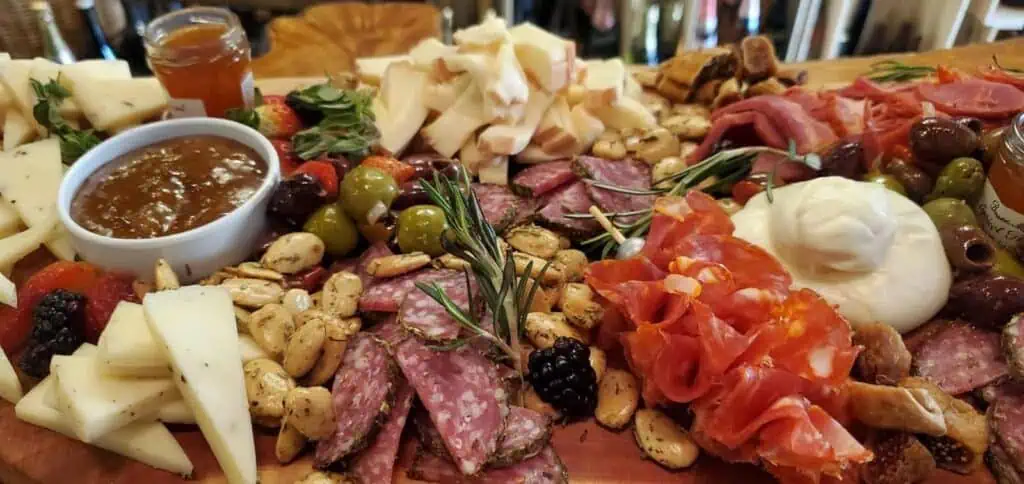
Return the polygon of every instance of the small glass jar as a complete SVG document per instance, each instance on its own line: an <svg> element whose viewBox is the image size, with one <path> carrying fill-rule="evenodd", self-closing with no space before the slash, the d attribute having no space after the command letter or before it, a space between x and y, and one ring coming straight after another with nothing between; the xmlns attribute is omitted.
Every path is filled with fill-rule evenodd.
<svg viewBox="0 0 1024 484"><path fill-rule="evenodd" d="M254 85L251 67L251 54L250 45L238 18L226 9L210 7L195 7L169 13L150 22L145 31L145 47L149 66L170 95L170 117L204 116L223 117L228 109L251 107L254 100Z"/></svg>
<svg viewBox="0 0 1024 484"><path fill-rule="evenodd" d="M991 164L984 187L975 207L982 227L997 243L1015 254L1018 259L1024 258L1024 112L1015 117L1010 125L1003 130L1001 141Z"/></svg>

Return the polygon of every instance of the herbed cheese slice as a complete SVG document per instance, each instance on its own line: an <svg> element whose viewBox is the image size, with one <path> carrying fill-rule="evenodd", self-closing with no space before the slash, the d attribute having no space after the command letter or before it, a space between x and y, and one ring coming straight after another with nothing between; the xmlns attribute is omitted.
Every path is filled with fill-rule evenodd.
<svg viewBox="0 0 1024 484"><path fill-rule="evenodd" d="M15 284L1 273L0 275L0 304L5 304L12 307L17 307L17 294ZM4 393L0 390L0 397ZM2 368L0 368L0 373L2 373Z"/></svg>
<svg viewBox="0 0 1024 484"><path fill-rule="evenodd" d="M4 151L11 151L20 146L32 140L37 136L37 132L20 111L12 107L8 111L4 120L3 129L3 147Z"/></svg>
<svg viewBox="0 0 1024 484"><path fill-rule="evenodd" d="M0 398L15 404L21 399L23 395L21 385L18 376L2 348L0 348ZM0 279L7 280L2 275ZM14 284L11 284L12 289Z"/></svg>
<svg viewBox="0 0 1024 484"><path fill-rule="evenodd" d="M157 420L165 423L178 424L196 424L196 419L191 409L183 399L179 399L168 403L159 409L156 415Z"/></svg>
<svg viewBox="0 0 1024 484"><path fill-rule="evenodd" d="M9 202L17 211L25 225L31 228L43 223L56 215L56 200L63 174L59 142L55 137L19 147L12 151L0 154L0 166L5 167L0 172L0 197ZM68 260L74 259L74 252L67 234L61 228L46 240L46 245L57 258Z"/></svg>
<svg viewBox="0 0 1024 484"><path fill-rule="evenodd" d="M143 302L148 323L154 335L169 356L178 388L195 415L198 424L230 484L255 484L258 479L253 432L250 418L232 301L226 289L210 286L187 286L179 289L148 294Z"/></svg>
<svg viewBox="0 0 1024 484"><path fill-rule="evenodd" d="M167 94L156 78L140 78L124 80L99 80L75 73L64 76L71 87L72 97L81 109L84 115L97 130L108 131L130 125L138 124L146 120L157 116L167 108Z"/></svg>
<svg viewBox="0 0 1024 484"><path fill-rule="evenodd" d="M175 385L170 379L128 378L112 377L101 372L95 357L55 356L51 363L51 372L56 375L58 408L70 419L75 434L84 442L92 442L114 430L140 420L153 419L160 407L176 398Z"/></svg>
<svg viewBox="0 0 1024 484"><path fill-rule="evenodd" d="M107 326L99 338L97 359L104 373L115 376L130 377L170 377L171 371L167 357L154 338L148 325L142 305L123 301L117 305L108 322Z"/></svg>
<svg viewBox="0 0 1024 484"><path fill-rule="evenodd" d="M19 233L5 237L0 240L0 268L8 268L13 266L17 262L34 251L50 237L57 223L57 218L55 213L45 221Z"/></svg>
<svg viewBox="0 0 1024 484"><path fill-rule="evenodd" d="M61 76L61 65L53 62L47 59L39 58L35 58L32 67L29 78L42 84L46 84L52 81L57 81ZM59 108L60 113L66 120L76 120L81 118L82 113L78 105L71 99L65 99L61 104ZM30 88L29 97L29 102L31 106L35 106L38 101L35 91ZM47 135L47 130L41 126L36 126L40 135Z"/></svg>
<svg viewBox="0 0 1024 484"><path fill-rule="evenodd" d="M152 421L134 423L98 438L92 445L138 461L155 468L186 476L191 475L194 467L177 441L164 425ZM52 375L43 380L19 401L15 407L15 414L20 420L61 434L72 439L76 438L69 420L56 408L47 404L47 395L55 391L55 381ZM85 357L95 353L95 346L83 345L73 355Z"/></svg>
<svg viewBox="0 0 1024 484"><path fill-rule="evenodd" d="M17 233L21 222L20 217L8 201L0 199L0 239L7 236Z"/></svg>

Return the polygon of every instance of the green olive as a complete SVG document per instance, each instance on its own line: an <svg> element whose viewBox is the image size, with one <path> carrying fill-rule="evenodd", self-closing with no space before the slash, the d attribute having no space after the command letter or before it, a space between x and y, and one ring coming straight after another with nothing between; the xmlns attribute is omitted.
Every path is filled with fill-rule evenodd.
<svg viewBox="0 0 1024 484"><path fill-rule="evenodd" d="M398 219L397 238L398 244L403 253L407 253L419 251L426 253L432 256L438 256L444 254L441 238L448 227L443 211L438 207L431 205L418 205L406 209L400 214Z"/></svg>
<svg viewBox="0 0 1024 484"><path fill-rule="evenodd" d="M334 202L323 206L311 215L303 226L303 231L311 233L319 237L324 243L326 247L326 252L336 257L341 257L347 255L357 246L359 238L356 226L340 207Z"/></svg>
<svg viewBox="0 0 1024 484"><path fill-rule="evenodd" d="M986 177L984 168L981 162L973 158L961 157L953 160L942 169L936 180L934 187L927 200L932 200L945 197L950 198L968 199L978 192L983 185Z"/></svg>
<svg viewBox="0 0 1024 484"><path fill-rule="evenodd" d="M368 222L368 215L374 207L383 204L382 211L390 208L391 203L399 195L399 188L393 177L378 169L366 166L358 166L350 171L344 178L340 185L339 200L346 213L354 220L361 222Z"/></svg>
<svg viewBox="0 0 1024 484"><path fill-rule="evenodd" d="M994 160L1002 145L1002 139L1006 129L1007 128L1003 127L985 131L982 136L983 160L986 164L990 164Z"/></svg>
<svg viewBox="0 0 1024 484"><path fill-rule="evenodd" d="M954 198L939 198L925 203L922 207L938 228L951 223L958 225L966 225L977 226L978 224L975 215L969 206L962 200Z"/></svg>
<svg viewBox="0 0 1024 484"><path fill-rule="evenodd" d="M1012 253L1000 247L996 247L994 261L992 271L999 274L1011 276L1024 279L1024 266L1016 259Z"/></svg>
<svg viewBox="0 0 1024 484"><path fill-rule="evenodd" d="M873 171L866 174L863 181L879 184L893 191L905 196L908 195L904 187L894 176L881 173L876 171Z"/></svg>

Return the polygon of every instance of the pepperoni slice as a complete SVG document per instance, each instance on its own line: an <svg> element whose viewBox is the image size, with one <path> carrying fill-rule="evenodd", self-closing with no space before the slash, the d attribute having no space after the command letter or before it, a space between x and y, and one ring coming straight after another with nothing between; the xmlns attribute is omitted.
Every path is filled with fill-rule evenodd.
<svg viewBox="0 0 1024 484"><path fill-rule="evenodd" d="M1024 92L1010 85L981 79L971 79L965 81L941 84L927 84L919 86L919 93L924 100L931 102L940 110L948 114L972 116L991 119L1008 117L1024 109Z"/></svg>
<svg viewBox="0 0 1024 484"><path fill-rule="evenodd" d="M783 266L770 254L763 249L744 240L728 235L693 235L683 239L677 240L671 249L676 256L683 256L706 262L720 264L729 270L738 288L758 288L771 290L786 294L792 282L792 278Z"/></svg>
<svg viewBox="0 0 1024 484"><path fill-rule="evenodd" d="M648 233L643 253L659 267L666 268L679 254L674 253L674 245L678 241L697 234L716 234L727 235L733 232L734 226L728 216L713 198L698 190L691 190L683 197L662 197L656 200L654 207L655 215Z"/></svg>
<svg viewBox="0 0 1024 484"><path fill-rule="evenodd" d="M664 278L666 273L643 257L635 257L627 260L604 260L592 263L586 268L584 276L586 282L601 295L616 305L623 305L623 298L618 288L619 284L630 281L656 281Z"/></svg>
<svg viewBox="0 0 1024 484"><path fill-rule="evenodd" d="M786 328L787 337L784 342L772 350L770 354L775 364L811 381L821 381L839 384L847 379L860 349L852 345L852 333L848 322L841 317L832 306L811 290L801 289L790 296L777 312L778 322Z"/></svg>

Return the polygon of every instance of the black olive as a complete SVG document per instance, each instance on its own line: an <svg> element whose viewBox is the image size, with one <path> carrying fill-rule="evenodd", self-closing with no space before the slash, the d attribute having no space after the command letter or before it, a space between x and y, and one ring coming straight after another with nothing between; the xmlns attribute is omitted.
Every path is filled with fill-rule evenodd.
<svg viewBox="0 0 1024 484"><path fill-rule="evenodd" d="M862 144L858 141L845 140L841 140L829 149L822 158L821 163L821 176L840 176L856 180L860 179L865 170L863 161L864 151Z"/></svg>
<svg viewBox="0 0 1024 484"><path fill-rule="evenodd" d="M908 197L916 202L921 203L932 190L933 186L933 179L919 167L905 160L894 158L887 163L883 169L884 172L894 177L904 188Z"/></svg>
<svg viewBox="0 0 1024 484"><path fill-rule="evenodd" d="M331 156L327 159L335 166L336 173L339 183L343 180L346 174L354 167L354 163L342 156Z"/></svg>
<svg viewBox="0 0 1024 484"><path fill-rule="evenodd" d="M729 139L723 138L713 144L711 148L711 151L708 156L716 154L720 152L738 147L737 143Z"/></svg>
<svg viewBox="0 0 1024 484"><path fill-rule="evenodd" d="M930 117L922 119L914 123L909 132L910 148L916 160L929 166L922 167L927 171L936 171L955 158L970 156L979 146L980 140L978 134L966 127L950 119Z"/></svg>
<svg viewBox="0 0 1024 484"><path fill-rule="evenodd" d="M308 217L327 201L327 193L316 178L306 173L299 173L280 182L270 197L267 209L271 218L295 227L301 226Z"/></svg>
<svg viewBox="0 0 1024 484"><path fill-rule="evenodd" d="M977 118L971 117L967 117L964 116L960 117L954 118L954 122L972 131L976 134L981 135L983 128L983 124L981 120Z"/></svg>
<svg viewBox="0 0 1024 484"><path fill-rule="evenodd" d="M391 208L395 210L403 210L412 206L426 204L430 204L430 199L418 180L411 180L403 183L399 188L399 195L391 202Z"/></svg>

